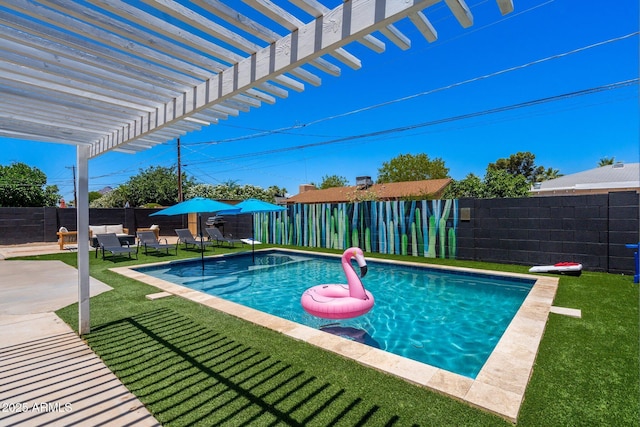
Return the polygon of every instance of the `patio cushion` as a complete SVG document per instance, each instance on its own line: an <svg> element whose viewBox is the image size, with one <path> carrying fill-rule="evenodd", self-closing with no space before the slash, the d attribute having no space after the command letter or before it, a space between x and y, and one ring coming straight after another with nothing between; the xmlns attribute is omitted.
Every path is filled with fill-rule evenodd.
<svg viewBox="0 0 640 427"><path fill-rule="evenodd" d="M108 231L106 231L106 226L104 225L90 225L89 227L91 235L104 234Z"/></svg>
<svg viewBox="0 0 640 427"><path fill-rule="evenodd" d="M120 236L124 235L128 235L128 229L123 228L123 224L115 224L111 225L90 225L89 228L91 236L95 236L98 234L103 234L114 233Z"/></svg>
<svg viewBox="0 0 640 427"><path fill-rule="evenodd" d="M126 234L128 233L124 233L122 224L119 224L115 225L105 225L105 233L114 233L118 235L119 234Z"/></svg>

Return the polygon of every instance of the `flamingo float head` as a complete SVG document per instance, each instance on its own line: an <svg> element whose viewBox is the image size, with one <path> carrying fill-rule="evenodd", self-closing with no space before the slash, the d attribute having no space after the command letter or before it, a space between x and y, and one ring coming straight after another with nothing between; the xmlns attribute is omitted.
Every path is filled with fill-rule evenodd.
<svg viewBox="0 0 640 427"><path fill-rule="evenodd" d="M365 258L363 252L360 248L356 247L352 247L345 251L343 255L343 259L346 255L347 260L354 258L360 268L360 278L365 277L368 270Z"/></svg>

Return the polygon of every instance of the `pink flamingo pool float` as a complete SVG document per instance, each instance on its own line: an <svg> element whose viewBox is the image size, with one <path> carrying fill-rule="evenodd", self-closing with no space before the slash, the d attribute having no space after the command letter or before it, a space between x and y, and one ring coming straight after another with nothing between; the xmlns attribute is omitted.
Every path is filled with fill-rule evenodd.
<svg viewBox="0 0 640 427"><path fill-rule="evenodd" d="M362 250L356 247L351 247L342 254L341 262L348 284L324 284L312 287L306 290L301 297L301 303L304 310L310 314L321 318L332 319L341 319L357 317L370 311L374 304L374 296L366 290L351 263L351 259L355 258L357 263L361 270L362 278L366 275L367 267Z"/></svg>

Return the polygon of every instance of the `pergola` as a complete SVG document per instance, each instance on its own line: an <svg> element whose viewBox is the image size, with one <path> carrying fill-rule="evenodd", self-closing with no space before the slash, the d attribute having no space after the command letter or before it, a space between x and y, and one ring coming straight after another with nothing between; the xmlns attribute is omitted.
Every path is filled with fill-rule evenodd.
<svg viewBox="0 0 640 427"><path fill-rule="evenodd" d="M380 54L388 41L406 50L412 42L393 25L407 17L429 42L435 41L438 34L423 12L443 0L346 0L331 9L318 0L273 1L269 0L220 1L210 0L175 1L169 0L6 0L0 4L1 81L0 136L4 137L75 145L77 154L77 194L79 334L89 333L88 160L111 150L135 153L258 107L263 103L272 104L279 98L286 98L289 90L303 91L306 84L320 86L322 73L339 77L343 65L358 70L361 61L347 50L355 41ZM473 18L464 0L443 1L464 28L473 25ZM502 14L513 11L512 0L495 0Z"/></svg>

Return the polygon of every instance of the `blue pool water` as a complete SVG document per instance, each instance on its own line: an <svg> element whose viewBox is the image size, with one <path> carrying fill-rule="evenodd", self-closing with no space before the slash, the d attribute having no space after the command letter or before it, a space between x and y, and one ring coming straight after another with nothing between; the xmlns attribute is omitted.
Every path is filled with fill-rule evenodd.
<svg viewBox="0 0 640 427"><path fill-rule="evenodd" d="M375 305L369 313L357 318L337 321L317 318L306 313L300 305L300 297L306 288L325 283L346 283L339 258L275 251L256 253L254 264L250 253L206 260L204 272L199 262L180 262L162 266L137 268L140 272L254 308L267 313L364 343L392 353L469 377L475 378L529 292L535 282L525 279L452 272L438 269L383 263L367 259L368 273L363 280L364 286L375 296Z"/></svg>

